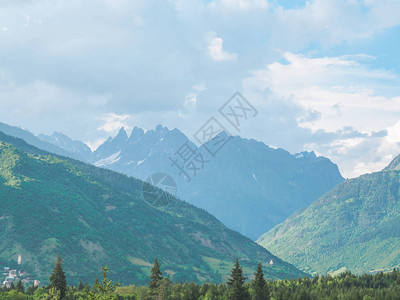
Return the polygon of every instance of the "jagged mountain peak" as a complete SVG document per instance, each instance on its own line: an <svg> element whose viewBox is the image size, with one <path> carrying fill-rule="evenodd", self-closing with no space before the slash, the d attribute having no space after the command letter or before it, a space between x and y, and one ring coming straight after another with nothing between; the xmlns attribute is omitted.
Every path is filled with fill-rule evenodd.
<svg viewBox="0 0 400 300"><path fill-rule="evenodd" d="M80 141L73 140L65 134L60 132L55 131L50 135L41 134L37 136L41 140L57 146L71 153L75 153L79 155L84 161L88 161L91 157L92 153L91 149L84 143Z"/></svg>
<svg viewBox="0 0 400 300"><path fill-rule="evenodd" d="M317 156L314 151L308 152L309 151L304 151L302 152L301 152L294 154L295 158L300 159L302 159L306 158L311 159L317 158Z"/></svg>
<svg viewBox="0 0 400 300"><path fill-rule="evenodd" d="M168 128L163 126L160 124L158 124L155 129L156 132L159 133L164 133L164 132L169 130Z"/></svg>
<svg viewBox="0 0 400 300"><path fill-rule="evenodd" d="M101 166L113 168L118 168L118 165L123 165L123 168L128 170L130 168L141 165L141 169L148 162L147 158L156 156L161 157L165 152L172 153L183 143L189 139L181 132L176 128L171 130L161 125L157 125L155 129L145 131L144 129L138 127L134 127L129 137L126 134L125 128L122 126L118 133L114 138L110 137L108 140L98 147L91 159L91 162L98 166Z"/></svg>
<svg viewBox="0 0 400 300"><path fill-rule="evenodd" d="M225 132L221 132L210 143L221 142L206 150L207 145L198 147L182 132L176 128L172 130L158 124L154 129L146 130L134 127L128 139L125 128L121 127L115 138L111 137L94 152L87 161L97 166L103 167L145 180L154 173L164 172L173 176L179 187L178 196L212 213L230 227L254 239L283 220L297 209L305 207L343 180L337 166L328 159L311 152L292 154L283 149L270 147L260 141L233 136L224 144L229 135ZM182 162L191 151L200 151L204 160L193 154L196 160L186 162L186 170L180 168ZM187 175L192 176L190 184L187 183Z"/></svg>
<svg viewBox="0 0 400 300"><path fill-rule="evenodd" d="M125 141L125 143L128 139L128 136L124 127L121 127L117 135L114 139L116 141Z"/></svg>
<svg viewBox="0 0 400 300"><path fill-rule="evenodd" d="M400 155L399 155L395 157L391 162L384 170L400 170Z"/></svg>
<svg viewBox="0 0 400 300"><path fill-rule="evenodd" d="M154 132L159 139L164 138L170 136L180 135L184 135L178 128L170 129L167 127L160 124L158 124L155 128L154 130L147 131L150 132Z"/></svg>
<svg viewBox="0 0 400 300"><path fill-rule="evenodd" d="M54 156L0 132L0 195L4 195L0 209L0 216L8 216L1 220L0 232L3 242L0 246L0 258L14 257L18 253L24 253L24 269L40 280L47 281L54 256L59 254L66 260L65 269L70 282L76 284L80 281L92 281L100 266L107 264L113 271L127 275L122 278L122 283L147 284L152 260L157 257L166 270L173 270L168 275L173 281L225 281L229 275L226 265L239 256L246 276L252 276L259 261L265 263L273 259L274 265L265 268L265 274L271 278L295 278L306 274L284 262L247 238L227 228L214 217L204 211L173 197L172 204L167 207L150 205L141 192L143 182L108 170L99 169L81 162ZM34 240L29 234L33 223L36 231ZM14 227L13 220L25 220ZM24 168L20 168L14 161L23 163ZM16 209L14 204L18 201L19 205Z"/></svg>
<svg viewBox="0 0 400 300"><path fill-rule="evenodd" d="M129 143L136 143L140 141L143 137L145 133L143 129L141 128L135 127L133 128L128 140Z"/></svg>
<svg viewBox="0 0 400 300"><path fill-rule="evenodd" d="M46 141L36 136L27 130L20 127L11 126L0 122L0 131L8 135L15 137L20 138L33 145L39 148L56 154L81 160L85 160L78 153L69 151L64 149L56 144L50 141Z"/></svg>

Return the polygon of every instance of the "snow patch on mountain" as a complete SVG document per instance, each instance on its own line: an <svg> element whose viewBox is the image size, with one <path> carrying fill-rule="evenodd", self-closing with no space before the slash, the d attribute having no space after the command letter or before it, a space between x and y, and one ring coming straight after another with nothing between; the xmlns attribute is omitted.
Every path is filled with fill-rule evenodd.
<svg viewBox="0 0 400 300"><path fill-rule="evenodd" d="M95 166L100 167L101 167L113 164L119 161L121 158L120 153L121 155L121 150L113 154L106 158L100 160L94 163Z"/></svg>

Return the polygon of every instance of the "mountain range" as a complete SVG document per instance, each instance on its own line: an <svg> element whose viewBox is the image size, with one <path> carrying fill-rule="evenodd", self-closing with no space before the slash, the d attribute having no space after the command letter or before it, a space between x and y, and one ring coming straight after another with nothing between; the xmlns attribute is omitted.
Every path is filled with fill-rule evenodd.
<svg viewBox="0 0 400 300"><path fill-rule="evenodd" d="M273 253L290 262L305 271L312 273L336 273L350 270L358 273L382 271L386 271L400 266L400 156L397 156L384 171L364 175L341 183L303 211L295 213L286 220L262 236L257 242L267 248Z"/></svg>
<svg viewBox="0 0 400 300"><path fill-rule="evenodd" d="M168 222L176 223L176 217L190 229L181 236L173 231L172 239L164 233L162 247L152 250L158 242L145 240L149 248L141 248L133 259L134 271L126 269L128 273L144 282L148 273L151 261L150 253L157 255L159 249L162 261L169 267L168 271L175 279L188 278L195 280L225 280L228 273L231 259L236 255L242 258L248 275L256 260L262 260L270 278L297 276L300 272L277 258L279 257L305 272L313 274L335 274L348 270L358 273L383 271L400 266L400 205L400 154L384 170L344 181L335 164L323 157L318 157L312 152L304 152L293 155L282 149L271 148L260 142L227 135L223 132L207 143L197 148L179 129L170 130L160 125L154 130L145 131L135 127L129 136L122 127L116 137L111 137L93 152L82 142L74 141L61 133L55 133L50 136L41 135L37 137L22 129L0 124L7 131L14 136L20 136L41 148L59 154L52 155L6 135L1 135L6 142L14 145L18 154L39 161L45 161L58 169L49 173L58 175L45 189L49 190L60 183L58 176L61 165L73 173L67 175L61 172L65 178L85 174L91 183L107 187L118 197L135 197L128 203L134 203L142 210L136 216L152 234L158 230L151 226L166 226L164 220L152 225L138 216L147 216L155 211L168 215ZM167 203L158 203L143 196L143 186L150 186L150 193L157 189L137 179L127 177L114 171L138 178L155 180L153 174L164 177L168 172L173 178L172 185L177 186L177 198L169 194ZM189 182L171 162L184 145L203 157L203 165ZM103 198L102 222L118 223L115 233L128 224L128 220L114 221L126 209L126 204L121 211L113 201L109 206L107 200L111 192L102 190L102 197L96 195L91 201L98 204L98 198ZM36 177L25 174L19 179L11 159L1 174L6 183L18 190L21 183L38 181L43 172L39 167ZM108 260L121 270L121 260L114 260L107 253L116 252L132 262L131 255L127 255L126 244L120 249L107 245L107 239L101 234L94 239L104 242ZM253 239L265 228L266 232L256 241L277 256L259 250L249 240L223 226L218 220ZM174 263L163 255L175 247L186 253L178 263ZM227 140L216 156L209 155L209 150L216 141ZM211 241L218 244L211 253L194 246L193 239L207 248ZM187 255L190 251L197 255L196 266L188 271L187 261L194 262ZM79 187L74 193L82 195L94 189L91 185ZM91 253L88 261L98 265L101 261ZM0 262L10 255L10 250L4 250L0 255ZM91 232L95 232L95 223L84 220ZM36 261L29 265L34 269L47 263ZM53 197L58 198L66 191L56 190ZM130 232L126 235L132 238L138 234ZM77 159L63 158L57 155L66 155ZM97 249L93 241L88 249ZM74 178L69 181L78 182L83 180ZM50 252L45 256L52 257L55 252ZM24 188L24 194L17 199L24 199L26 192ZM74 228L80 228L75 219ZM179 247L177 241L186 241ZM3 213L1 220L8 220ZM116 211L114 217L107 215ZM202 235L206 230L208 239ZM90 216L93 211L84 211ZM266 263L271 258L273 265ZM14 228L9 223L6 228ZM211 212L217 219L206 212ZM141 206L147 203L146 209Z"/></svg>
<svg viewBox="0 0 400 300"><path fill-rule="evenodd" d="M207 150L214 140L198 147L194 144L178 129L169 130L159 124L154 130L145 131L139 128L134 128L129 136L123 127L114 138L110 137L97 149L87 161L97 166L109 169L144 180L155 173L163 172L172 175L177 185L177 196L211 213L229 227L255 240L261 235L284 220L295 211L306 207L343 180L337 166L325 157L317 157L314 152L304 152L293 155L282 149L271 148L262 143L237 136L231 137L222 132L213 139L227 140L227 142L214 157ZM203 158L203 166L198 160L198 169L189 182L187 177L183 176L179 168L171 165L171 159L175 159L182 150L198 152ZM60 143L60 139L40 135L41 139L69 151L74 150L70 139L70 144ZM76 155L84 156L81 149Z"/></svg>
<svg viewBox="0 0 400 300"><path fill-rule="evenodd" d="M174 281L226 281L234 261L238 257L248 277L252 275L258 262L262 262L267 278L295 277L306 274L281 260L248 238L227 228L214 217L205 211L169 195L170 205L156 204L143 196L143 188L149 185L137 179L79 161L48 153L33 146L20 139L0 133L0 233L2 238L0 242L0 265L15 265L18 254L22 255L23 263L22 267L34 277L47 282L57 254L61 254L69 284L85 281L91 282L98 273L100 266L107 264L124 284L130 283L141 284L147 283L153 261L157 257L165 273ZM152 186L150 197L156 198L160 190Z"/></svg>
<svg viewBox="0 0 400 300"><path fill-rule="evenodd" d="M36 136L27 130L19 127L13 126L8 125L0 122L0 131L8 135L22 139L28 143L40 149L59 155L81 160L84 160L84 158L78 155L76 152L72 151L71 152L61 147L57 146L54 140L50 142L42 139L46 136L42 135L41 134L40 138Z"/></svg>
<svg viewBox="0 0 400 300"><path fill-rule="evenodd" d="M73 140L64 134L58 132L54 132L51 136L47 135L41 134L37 136L41 141L51 144L67 152L65 156L71 157L71 156L70 153L75 155L75 157L81 160L85 161L89 161L92 156L92 152L90 148L84 143L80 141ZM57 153L52 151L51 151L44 149L50 152ZM42 147L37 147L40 148Z"/></svg>

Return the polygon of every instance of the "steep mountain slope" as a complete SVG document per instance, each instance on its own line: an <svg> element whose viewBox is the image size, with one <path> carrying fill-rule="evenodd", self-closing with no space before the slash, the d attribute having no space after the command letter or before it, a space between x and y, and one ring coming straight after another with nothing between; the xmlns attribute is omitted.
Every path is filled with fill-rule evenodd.
<svg viewBox="0 0 400 300"><path fill-rule="evenodd" d="M74 153L78 155L85 161L89 161L92 156L92 152L90 148L84 143L80 141L73 140L67 136L63 134L58 132L54 132L51 136L42 134L36 136L41 140L48 143L55 145L60 148L65 150L69 153Z"/></svg>
<svg viewBox="0 0 400 300"><path fill-rule="evenodd" d="M20 140L0 133L0 233L2 238L0 242L0 262L14 264L18 253L22 254L24 263L23 268L27 270L35 277L46 281L51 271L56 255L61 253L70 283L93 280L101 265L107 264L118 276L123 283L145 283L148 279L151 263L157 256L164 270L172 279L190 281L225 280L232 262L239 256L247 274L252 274L258 261L264 262L266 274L272 278L295 277L303 274L292 266L273 256L266 250L249 239L229 229L208 213L175 198L170 206L154 207L144 200L141 192L143 184L140 180L73 160L51 155ZM268 264L272 258L274 265Z"/></svg>
<svg viewBox="0 0 400 300"><path fill-rule="evenodd" d="M392 161L384 170L400 170L400 155L399 155L395 157Z"/></svg>
<svg viewBox="0 0 400 300"><path fill-rule="evenodd" d="M302 269L311 272L325 273L348 269L359 273L380 269L388 269L400 266L400 189L400 171L392 170L384 170L384 171L361 176L355 179L345 181L303 211L294 214L285 221L261 237L258 242L280 257L287 260Z"/></svg>
<svg viewBox="0 0 400 300"><path fill-rule="evenodd" d="M54 144L53 141L44 141L40 139L27 130L22 129L18 127L10 126L6 124L0 122L0 131L10 136L16 137L22 139L28 143L40 149L63 156L70 157L75 159L84 160L84 158L77 153L66 150Z"/></svg>
<svg viewBox="0 0 400 300"><path fill-rule="evenodd" d="M305 152L293 155L282 149L273 149L260 142L234 137L227 143L215 157L211 156L204 147L197 148L183 133L176 129L171 130L158 124L155 130L145 132L141 129L135 127L129 138L123 127L114 139L110 137L106 142L95 151L91 162L98 166L107 168L145 180L149 176L158 172L165 172L174 177L178 187L178 196L197 206L202 208L214 215L226 225L255 240L262 234L283 220L298 209L306 207L343 180L336 165L324 157L317 157L313 152L309 153ZM171 159L175 154L185 143L203 155L206 162L203 169L199 169L189 184L178 168L171 166Z"/></svg>

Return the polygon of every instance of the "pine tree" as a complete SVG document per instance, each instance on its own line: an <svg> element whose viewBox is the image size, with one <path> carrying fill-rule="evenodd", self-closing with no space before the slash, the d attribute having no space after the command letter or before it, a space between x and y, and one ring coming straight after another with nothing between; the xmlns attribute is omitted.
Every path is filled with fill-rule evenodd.
<svg viewBox="0 0 400 300"><path fill-rule="evenodd" d="M162 272L160 270L160 266L159 266L157 258L156 257L154 264L154 265L151 271L151 277L150 275L151 280L149 284L149 288L154 292L158 287L160 283L163 278L162 276Z"/></svg>
<svg viewBox="0 0 400 300"><path fill-rule="evenodd" d="M257 270L255 274L255 278L252 283L254 290L254 300L269 300L270 298L270 294L266 280L265 280L262 268L261 263L258 263L258 265Z"/></svg>
<svg viewBox="0 0 400 300"><path fill-rule="evenodd" d="M170 299L170 298L172 291L172 282L168 279L170 278L164 278L160 281L158 291L158 297L155 299L160 300Z"/></svg>
<svg viewBox="0 0 400 300"><path fill-rule="evenodd" d="M237 258L233 269L232 270L231 276L228 281L228 285L230 288L228 299L233 300L246 300L250 299L249 293L247 287L245 286L245 282L246 278L243 276L243 272L242 269L239 264L238 260Z"/></svg>
<svg viewBox="0 0 400 300"><path fill-rule="evenodd" d="M106 266L102 267L102 269L103 280L102 280L101 284L97 278L94 285L94 290L92 291L87 291L87 298L90 299L117 299L117 296L115 295L115 291L120 285L120 283L115 283L112 281L108 279L108 271L111 270Z"/></svg>
<svg viewBox="0 0 400 300"><path fill-rule="evenodd" d="M66 277L64 272L62 268L62 260L60 255L58 255L54 268L50 277L50 288L54 288L60 292L60 298L62 299L65 297L67 289Z"/></svg>
<svg viewBox="0 0 400 300"><path fill-rule="evenodd" d="M101 284L99 283L96 284L96 288L100 293L102 298L107 299L108 296L111 295L110 299L111 298L113 298L113 294L117 288L118 287L120 286L119 282L115 283L108 279L107 274L110 269L106 266L102 267L101 268L103 272L103 280Z"/></svg>
<svg viewBox="0 0 400 300"><path fill-rule="evenodd" d="M22 282L23 281L19 280L16 286L16 290L19 292L24 293L24 285L23 287Z"/></svg>

